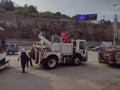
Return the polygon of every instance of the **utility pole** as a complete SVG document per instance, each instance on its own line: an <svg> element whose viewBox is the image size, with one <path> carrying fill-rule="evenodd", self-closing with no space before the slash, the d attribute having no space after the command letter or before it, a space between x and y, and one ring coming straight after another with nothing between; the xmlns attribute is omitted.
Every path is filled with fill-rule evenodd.
<svg viewBox="0 0 120 90"><path fill-rule="evenodd" d="M116 18L117 14L115 12L115 8L117 5L118 4L113 4L113 8L114 20L114 31L113 42L113 46L117 45L116 44L116 40L117 28L117 23Z"/></svg>

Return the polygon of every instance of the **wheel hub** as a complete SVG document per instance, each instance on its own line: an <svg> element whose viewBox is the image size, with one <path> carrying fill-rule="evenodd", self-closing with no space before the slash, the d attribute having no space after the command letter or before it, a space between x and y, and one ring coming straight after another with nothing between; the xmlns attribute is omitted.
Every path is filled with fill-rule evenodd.
<svg viewBox="0 0 120 90"><path fill-rule="evenodd" d="M75 60L75 64L80 64L80 62L79 58L76 58Z"/></svg>
<svg viewBox="0 0 120 90"><path fill-rule="evenodd" d="M56 65L56 61L54 59L50 59L48 63L49 67L54 67Z"/></svg>

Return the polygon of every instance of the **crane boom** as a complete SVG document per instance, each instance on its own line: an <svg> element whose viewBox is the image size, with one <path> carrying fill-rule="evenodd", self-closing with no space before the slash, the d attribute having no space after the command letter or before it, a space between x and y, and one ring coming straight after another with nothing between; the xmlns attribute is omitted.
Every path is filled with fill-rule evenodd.
<svg viewBox="0 0 120 90"><path fill-rule="evenodd" d="M40 34L38 35L39 39L40 39L44 42L50 47L51 47L52 43L43 36L41 35L43 34Z"/></svg>

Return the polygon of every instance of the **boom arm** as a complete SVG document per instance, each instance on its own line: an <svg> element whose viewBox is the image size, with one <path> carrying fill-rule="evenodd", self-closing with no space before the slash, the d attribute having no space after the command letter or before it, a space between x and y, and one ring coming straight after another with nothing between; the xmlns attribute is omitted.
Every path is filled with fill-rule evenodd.
<svg viewBox="0 0 120 90"><path fill-rule="evenodd" d="M43 34L40 34L38 35L39 39L40 39L44 42L50 47L51 47L52 43L43 36L41 35Z"/></svg>

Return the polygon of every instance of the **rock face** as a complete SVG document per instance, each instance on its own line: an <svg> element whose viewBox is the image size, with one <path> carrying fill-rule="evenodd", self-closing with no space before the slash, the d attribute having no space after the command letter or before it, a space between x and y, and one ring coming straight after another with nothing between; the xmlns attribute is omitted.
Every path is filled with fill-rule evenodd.
<svg viewBox="0 0 120 90"><path fill-rule="evenodd" d="M0 26L2 26L6 31L6 37L8 38L25 39L36 39L36 37L34 33L33 33L36 29L40 30L44 33L47 38L51 38L49 37L53 34L58 34L59 36L61 32L66 31L68 32L70 36L76 36L78 38L83 38L89 41L93 41L91 40L98 41L103 41L101 40L108 41L112 41L113 39L113 26L111 25L101 25L89 22L85 22L81 21L82 22L77 22L73 20L59 19L51 19L36 17L31 17L27 16L17 15L11 12L6 12L8 13L0 13Z"/></svg>

